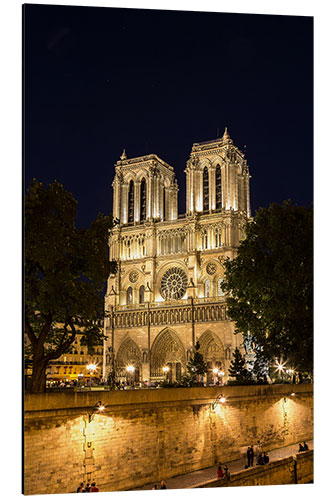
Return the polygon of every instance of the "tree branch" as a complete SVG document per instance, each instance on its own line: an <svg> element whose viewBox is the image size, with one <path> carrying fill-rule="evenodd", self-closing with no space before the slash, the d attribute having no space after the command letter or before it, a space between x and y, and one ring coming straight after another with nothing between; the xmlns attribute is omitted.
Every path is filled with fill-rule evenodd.
<svg viewBox="0 0 333 500"><path fill-rule="evenodd" d="M67 349L73 342L74 341L76 336L77 331L76 333L75 327L72 320L70 320L66 323L65 330L68 323L71 328L72 332L72 333L68 340L64 342L63 343L63 338L60 343L60 344L56 350L50 353L45 356L45 359L50 360L59 358ZM63 337L64 339L64 334Z"/></svg>

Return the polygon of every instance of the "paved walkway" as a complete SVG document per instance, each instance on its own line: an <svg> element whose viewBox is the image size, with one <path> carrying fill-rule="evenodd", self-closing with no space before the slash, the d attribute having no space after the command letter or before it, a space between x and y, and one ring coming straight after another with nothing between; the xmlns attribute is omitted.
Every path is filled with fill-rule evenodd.
<svg viewBox="0 0 333 500"><path fill-rule="evenodd" d="M181 475L166 479L165 481L168 489L177 489L192 488L199 484L209 480L213 480L217 478L217 467L215 464L214 466L196 471ZM270 462L289 457L295 455L298 451L299 445L298 443L293 445L283 447L268 452ZM223 462L221 465L227 464L231 474L238 472L243 471L246 463L246 458L242 458L231 462ZM152 489L155 483L159 488L160 484L160 481L156 481L134 489L135 490L145 490ZM313 449L313 440L307 442L309 449ZM257 468L262 466L253 466Z"/></svg>

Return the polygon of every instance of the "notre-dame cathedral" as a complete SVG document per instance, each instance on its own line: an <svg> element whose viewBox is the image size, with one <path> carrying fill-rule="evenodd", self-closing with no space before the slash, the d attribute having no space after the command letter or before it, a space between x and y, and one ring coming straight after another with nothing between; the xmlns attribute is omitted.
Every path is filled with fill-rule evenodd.
<svg viewBox="0 0 333 500"><path fill-rule="evenodd" d="M244 222L250 218L249 171L244 153L235 146L226 128L222 138L193 144L186 166L186 214L178 215L178 187L173 167L154 154L128 159L125 150L116 165L113 185L113 216L121 222L111 231L109 241L110 258L118 262L117 275L111 275L108 281L105 305L108 316L105 322L106 341L104 347L103 376L106 380L114 365L118 381L128 377L127 367L134 367L133 380L150 382L163 380L167 371L170 380L177 380L185 373L187 363L197 340L208 367L207 384L215 381L216 367L223 382L227 380L230 361L233 351L241 342L241 337L234 334L234 325L227 317L225 300L221 287L224 273L223 262L226 257L234 258L243 233Z"/></svg>

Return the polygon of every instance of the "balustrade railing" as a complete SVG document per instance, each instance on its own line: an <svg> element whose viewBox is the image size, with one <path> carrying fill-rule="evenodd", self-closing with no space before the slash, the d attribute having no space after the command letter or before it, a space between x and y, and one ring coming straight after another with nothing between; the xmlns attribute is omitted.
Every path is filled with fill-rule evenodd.
<svg viewBox="0 0 333 500"><path fill-rule="evenodd" d="M113 314L115 328L138 327L148 326L148 322L153 326L183 323L199 322L222 321L227 320L226 304L224 298L215 298L207 298L193 299L193 304L191 299L185 299L181 304L177 301L162 302L149 304L142 304L126 306L119 306L114 309Z"/></svg>

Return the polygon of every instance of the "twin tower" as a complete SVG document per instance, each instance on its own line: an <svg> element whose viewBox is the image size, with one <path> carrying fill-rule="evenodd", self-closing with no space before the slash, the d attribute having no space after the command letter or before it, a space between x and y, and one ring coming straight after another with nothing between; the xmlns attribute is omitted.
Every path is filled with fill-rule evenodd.
<svg viewBox="0 0 333 500"><path fill-rule="evenodd" d="M240 241L244 236L244 224L250 217L249 172L244 153L235 146L226 129L222 138L194 144L186 166L186 214L178 215L178 186L173 167L154 154L135 158L127 158L125 151L115 166L115 177L113 183L113 214L120 222L112 231L109 238L110 258L118 262L118 273L109 277L105 303L110 318L105 322L104 376L107 377L112 365L116 367L117 378L122 379L128 377L127 366L135 367L134 378L138 381L160 380L167 364L170 378L179 378L186 368L186 364L196 340L200 341L202 352L210 368L208 379L212 377L214 367L227 368L232 350L240 343L235 335L232 323L227 319L225 301L221 287L224 274L223 262L226 257L234 258Z"/></svg>
<svg viewBox="0 0 333 500"><path fill-rule="evenodd" d="M216 211L229 210L244 212L250 217L249 180L250 176L244 154L235 146L226 129L222 138L194 144L185 170L186 174L186 215L209 213ZM137 158L128 159L124 150L120 159L116 164L116 173L113 185L113 215L123 224L138 224L148 221L163 221L174 220L178 218L178 187L173 167L169 165L154 154Z"/></svg>

